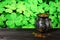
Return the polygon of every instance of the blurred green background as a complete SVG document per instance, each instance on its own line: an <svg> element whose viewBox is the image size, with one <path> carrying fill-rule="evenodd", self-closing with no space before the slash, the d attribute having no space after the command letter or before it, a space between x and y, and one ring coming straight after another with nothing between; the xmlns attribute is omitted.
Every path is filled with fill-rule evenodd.
<svg viewBox="0 0 60 40"><path fill-rule="evenodd" d="M52 28L60 28L60 1L58 0L0 0L0 28L35 28L35 24L34 26L35 22L35 18L37 18L37 14L44 13L48 13L49 15L50 20L51 18L51 24Z"/></svg>

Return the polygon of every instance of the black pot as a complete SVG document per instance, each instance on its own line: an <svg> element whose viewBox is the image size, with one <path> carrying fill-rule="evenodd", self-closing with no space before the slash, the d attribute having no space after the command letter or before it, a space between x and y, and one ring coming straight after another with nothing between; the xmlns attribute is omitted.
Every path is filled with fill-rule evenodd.
<svg viewBox="0 0 60 40"><path fill-rule="evenodd" d="M39 14L39 15L36 21L36 26L37 30L41 32L45 32L51 29L51 24L50 26L51 22L49 18L47 14ZM43 16L46 15L47 15L47 16ZM42 16L41 17L41 15L42 15Z"/></svg>

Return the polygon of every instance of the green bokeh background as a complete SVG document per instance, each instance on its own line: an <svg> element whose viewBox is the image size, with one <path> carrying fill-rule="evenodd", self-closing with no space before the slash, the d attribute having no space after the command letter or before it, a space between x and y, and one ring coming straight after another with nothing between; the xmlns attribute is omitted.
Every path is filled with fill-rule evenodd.
<svg viewBox="0 0 60 40"><path fill-rule="evenodd" d="M51 18L51 27L54 28L60 28L60 1L58 0L0 0L0 28L35 28L35 24L34 26L35 22L35 18L37 18L37 14L44 13L48 13L49 15L50 20Z"/></svg>

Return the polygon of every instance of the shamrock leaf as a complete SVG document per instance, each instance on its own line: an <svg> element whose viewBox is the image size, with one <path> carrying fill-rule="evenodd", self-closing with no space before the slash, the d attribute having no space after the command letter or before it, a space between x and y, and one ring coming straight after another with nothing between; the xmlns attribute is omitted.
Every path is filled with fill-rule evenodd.
<svg viewBox="0 0 60 40"><path fill-rule="evenodd" d="M33 18L28 21L32 24L36 23L35 22L34 18Z"/></svg>
<svg viewBox="0 0 60 40"><path fill-rule="evenodd" d="M57 18L51 15L49 17L53 23L55 20Z"/></svg>
<svg viewBox="0 0 60 40"><path fill-rule="evenodd" d="M5 12L12 13L12 10L10 9L5 9Z"/></svg>
<svg viewBox="0 0 60 40"><path fill-rule="evenodd" d="M60 28L60 24L59 22L57 28Z"/></svg>
<svg viewBox="0 0 60 40"><path fill-rule="evenodd" d="M18 26L22 25L23 15L21 15L17 17L15 21L16 26Z"/></svg>
<svg viewBox="0 0 60 40"><path fill-rule="evenodd" d="M37 12L37 5L32 4L31 7L31 11L36 12Z"/></svg>
<svg viewBox="0 0 60 40"><path fill-rule="evenodd" d="M1 13L6 10L2 7L0 7L0 13Z"/></svg>
<svg viewBox="0 0 60 40"><path fill-rule="evenodd" d="M43 0L38 0L39 3L43 3Z"/></svg>
<svg viewBox="0 0 60 40"><path fill-rule="evenodd" d="M0 26L4 25L3 21L0 21Z"/></svg>
<svg viewBox="0 0 60 40"><path fill-rule="evenodd" d="M0 16L0 21L5 21L6 19L3 14Z"/></svg>
<svg viewBox="0 0 60 40"><path fill-rule="evenodd" d="M31 11L26 11L23 13L26 17L30 17L31 13Z"/></svg>
<svg viewBox="0 0 60 40"><path fill-rule="evenodd" d="M49 5L50 7L54 7L55 6L55 2L51 1L49 1Z"/></svg>
<svg viewBox="0 0 60 40"><path fill-rule="evenodd" d="M8 28L15 28L15 26L14 21L6 21L6 26L7 24Z"/></svg>
<svg viewBox="0 0 60 40"><path fill-rule="evenodd" d="M12 14L7 14L6 17L8 20L15 20L17 15L15 14L17 13L10 13Z"/></svg>
<svg viewBox="0 0 60 40"><path fill-rule="evenodd" d="M26 5L25 7L24 2L20 2L22 3L18 3L17 6L18 10L17 8L17 12L21 13L23 13L21 12L26 10ZM18 5L19 5L19 6L18 7Z"/></svg>
<svg viewBox="0 0 60 40"><path fill-rule="evenodd" d="M49 13L51 14L55 14L53 13L56 12L56 7L50 7L49 9Z"/></svg>
<svg viewBox="0 0 60 40"><path fill-rule="evenodd" d="M8 20L6 22L6 26L7 24L8 28L15 28L15 26L16 14L14 13L10 14L7 14L6 17Z"/></svg>
<svg viewBox="0 0 60 40"><path fill-rule="evenodd" d="M56 9L58 10L56 11L60 12L60 7Z"/></svg>

